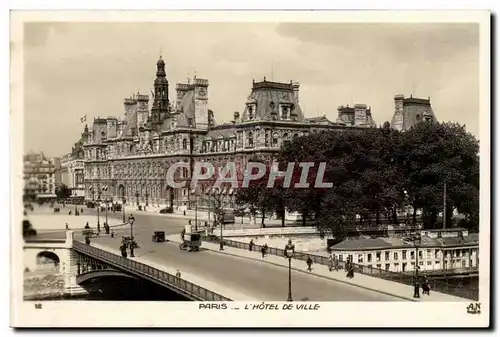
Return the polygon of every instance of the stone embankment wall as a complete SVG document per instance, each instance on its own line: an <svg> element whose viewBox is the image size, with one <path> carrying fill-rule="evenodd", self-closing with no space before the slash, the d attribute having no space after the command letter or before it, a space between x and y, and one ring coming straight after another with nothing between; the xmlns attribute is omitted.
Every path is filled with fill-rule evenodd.
<svg viewBox="0 0 500 337"><path fill-rule="evenodd" d="M49 269L35 272L24 272L24 300L36 299L61 298L66 292L65 281L62 273L60 273L58 268L53 268L53 270Z"/></svg>

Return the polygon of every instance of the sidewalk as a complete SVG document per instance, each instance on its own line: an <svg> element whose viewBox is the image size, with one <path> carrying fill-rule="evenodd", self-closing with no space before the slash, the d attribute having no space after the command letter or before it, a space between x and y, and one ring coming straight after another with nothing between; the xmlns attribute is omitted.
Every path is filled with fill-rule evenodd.
<svg viewBox="0 0 500 337"><path fill-rule="evenodd" d="M234 301L258 301L258 300L248 295L229 288L223 285L218 284L196 275L187 273L183 271L182 266L168 266L154 262L147 258L140 256L146 253L136 250L134 258L128 258L166 272L170 274L175 275L178 269L181 273L181 277L182 279L209 290L229 298ZM98 248L117 255L121 255L120 249L114 249L107 246L92 242L91 246Z"/></svg>
<svg viewBox="0 0 500 337"><path fill-rule="evenodd" d="M197 213L193 210L186 210L186 216L183 211L174 211L174 213L158 213L164 207L148 206L145 211L143 210L139 211L135 205L131 206L128 205L124 207L127 214L146 214L150 215L190 220L194 220L196 217L198 221L204 222L207 221L213 222L214 218L214 214L211 211L210 216L209 220L208 212L202 211L198 211ZM257 218L254 224L250 224L250 219L247 217L235 217L235 224L226 224L226 228L227 227L243 228L242 224L246 228L261 228L261 219ZM281 220L271 219L265 219L265 225L273 227L281 227ZM287 226L290 226L291 221L287 221Z"/></svg>
<svg viewBox="0 0 500 337"><path fill-rule="evenodd" d="M432 291L430 296L425 295L421 295L420 299L413 299L413 293L414 289L410 286L377 278L362 274L356 273L353 279L347 279L345 271L329 271L327 266L317 264L313 264L312 268L312 272L308 272L304 261L292 259L292 269L300 272L312 274L321 277L348 284L354 286L396 297L409 301L422 302L463 302L470 301L466 299ZM214 251L220 253L260 261L282 267L288 268L288 262L285 258L273 255L268 255L264 258L261 257L261 253L256 251L249 251L225 246L222 252L219 249L219 244L203 241L202 248ZM180 243L180 239L178 235L172 235L165 238L170 241Z"/></svg>

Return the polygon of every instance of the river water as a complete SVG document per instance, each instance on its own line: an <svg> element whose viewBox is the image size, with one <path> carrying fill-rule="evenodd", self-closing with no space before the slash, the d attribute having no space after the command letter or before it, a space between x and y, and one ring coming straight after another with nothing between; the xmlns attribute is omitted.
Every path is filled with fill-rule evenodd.
<svg viewBox="0 0 500 337"><path fill-rule="evenodd" d="M146 280L139 280L130 278L114 277L107 277L105 281L101 279L94 283L88 283L83 286L92 291L86 295L80 295L72 297L64 296L56 298L47 298L44 300L77 300L100 301L188 301L190 300L166 288Z"/></svg>

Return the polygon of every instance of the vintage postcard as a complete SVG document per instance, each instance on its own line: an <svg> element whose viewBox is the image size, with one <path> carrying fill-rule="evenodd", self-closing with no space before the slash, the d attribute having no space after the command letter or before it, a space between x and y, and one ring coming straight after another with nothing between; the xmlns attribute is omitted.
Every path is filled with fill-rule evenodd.
<svg viewBox="0 0 500 337"><path fill-rule="evenodd" d="M12 223L11 240L12 325L16 327L487 327L490 323L490 13L485 11L368 12L186 11L12 11L11 16Z"/></svg>

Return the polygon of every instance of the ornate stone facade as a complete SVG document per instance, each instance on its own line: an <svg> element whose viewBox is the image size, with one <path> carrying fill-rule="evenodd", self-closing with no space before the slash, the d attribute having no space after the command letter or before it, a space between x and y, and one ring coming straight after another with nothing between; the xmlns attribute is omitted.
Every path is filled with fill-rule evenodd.
<svg viewBox="0 0 500 337"><path fill-rule="evenodd" d="M157 64L157 76L150 111L148 105L150 96L138 94L124 100L125 113L122 118L111 117L94 119L85 144L85 168L86 198L91 199L88 188L92 185L95 192L102 185L108 186L108 196L119 202L124 198L130 203L161 205L188 206L193 197L189 188L170 189L165 181L168 168L174 163L181 161L188 163L191 169L178 170L176 177L189 182L194 161L209 161L216 167L221 167L228 161L236 161L238 165L245 165L248 159L256 156L270 163L283 143L292 138L323 130L340 130L348 128L344 123L334 123L323 117L309 119L305 117L299 104L299 84L270 82L265 79L260 82L253 82L252 90L245 103L243 113L235 112L233 121L217 125L213 111L208 108L208 80L195 77L187 83L176 84L176 104L170 102L164 61L160 58Z"/></svg>

